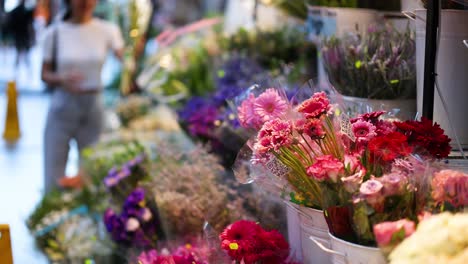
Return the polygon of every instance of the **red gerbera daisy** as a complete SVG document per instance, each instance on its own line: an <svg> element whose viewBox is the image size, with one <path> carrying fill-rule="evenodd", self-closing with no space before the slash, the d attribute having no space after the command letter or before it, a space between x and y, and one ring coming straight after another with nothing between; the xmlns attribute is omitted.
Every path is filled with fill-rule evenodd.
<svg viewBox="0 0 468 264"><path fill-rule="evenodd" d="M221 242L221 246L229 255L233 259L239 261L243 260L247 263L253 263L258 260L259 256L256 256L256 251L258 248L258 236L262 231L261 227L254 222L245 220L241 220L234 223L229 226L222 232L220 236Z"/></svg>
<svg viewBox="0 0 468 264"><path fill-rule="evenodd" d="M450 144L449 144L451 140L448 136L444 134L444 130L440 126L440 125L429 120L423 117L421 121L417 121L395 122L396 127L404 134L408 137L408 143L411 145L422 148L422 150L426 151L432 156L439 159L444 158L448 156L451 150Z"/></svg>
<svg viewBox="0 0 468 264"><path fill-rule="evenodd" d="M393 132L387 135L371 139L369 143L369 148L371 161L379 161L388 162L400 157L409 155L412 151L412 148L408 144L406 136L398 132Z"/></svg>

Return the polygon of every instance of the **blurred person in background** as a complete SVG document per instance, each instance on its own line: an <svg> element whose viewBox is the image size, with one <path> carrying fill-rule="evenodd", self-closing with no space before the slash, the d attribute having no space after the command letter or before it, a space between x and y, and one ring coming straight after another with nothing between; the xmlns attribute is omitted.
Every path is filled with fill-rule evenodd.
<svg viewBox="0 0 468 264"><path fill-rule="evenodd" d="M119 28L115 25L93 17L93 13L98 0L65 0L66 10L63 20L49 27L44 40L43 54L42 79L50 87L54 87L47 119L44 138L45 191L48 192L57 186L57 181L64 176L68 156L70 140L76 140L79 151L97 141L100 135L103 123L103 103L101 97L102 86L101 71L109 52L113 52L118 58L122 57L124 42Z"/></svg>
<svg viewBox="0 0 468 264"><path fill-rule="evenodd" d="M35 33L33 24L34 20L34 8L27 8L26 4L26 0L20 0L19 4L11 11L7 15L4 32L5 32L7 36L11 36L16 50L16 71L18 69L22 59L28 67L30 66L29 59L29 51L33 46L35 42Z"/></svg>

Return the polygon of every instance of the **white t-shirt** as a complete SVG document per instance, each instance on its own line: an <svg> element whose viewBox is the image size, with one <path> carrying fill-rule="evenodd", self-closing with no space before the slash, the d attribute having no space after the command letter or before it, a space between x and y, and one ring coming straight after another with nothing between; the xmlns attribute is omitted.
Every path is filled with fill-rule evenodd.
<svg viewBox="0 0 468 264"><path fill-rule="evenodd" d="M76 24L63 21L50 27L46 33L43 44L43 60L51 63L53 55L53 45L54 39L56 39L57 73L61 74L66 73L71 71L79 73L85 79L78 85L83 89L98 89L102 88L101 73L103 65L109 52L119 50L124 47L124 41L119 28L115 25L100 19L94 18L86 24Z"/></svg>

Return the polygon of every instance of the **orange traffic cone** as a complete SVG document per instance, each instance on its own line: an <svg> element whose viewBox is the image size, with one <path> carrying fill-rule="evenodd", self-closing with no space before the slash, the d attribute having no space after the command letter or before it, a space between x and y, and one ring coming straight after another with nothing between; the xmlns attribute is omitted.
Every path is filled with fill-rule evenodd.
<svg viewBox="0 0 468 264"><path fill-rule="evenodd" d="M9 81L7 89L7 96L8 100L7 105L7 111L5 124L5 128L3 134L3 138L9 143L13 143L17 141L21 135L17 107L17 96L16 83L13 81Z"/></svg>
<svg viewBox="0 0 468 264"><path fill-rule="evenodd" d="M8 225L0 225L0 263L5 264L13 264L12 247L11 245L10 230Z"/></svg>

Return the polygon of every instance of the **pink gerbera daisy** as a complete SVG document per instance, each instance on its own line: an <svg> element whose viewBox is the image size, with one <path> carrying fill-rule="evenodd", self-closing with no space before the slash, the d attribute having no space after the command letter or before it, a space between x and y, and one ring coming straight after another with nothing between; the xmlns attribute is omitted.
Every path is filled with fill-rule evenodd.
<svg viewBox="0 0 468 264"><path fill-rule="evenodd" d="M289 106L287 101L280 96L277 91L273 88L269 88L256 99L253 106L254 112L265 122L276 118L280 118L285 115L287 110Z"/></svg>
<svg viewBox="0 0 468 264"><path fill-rule="evenodd" d="M352 124L352 131L358 142L367 142L374 137L377 136L376 129L376 128L371 122L359 120Z"/></svg>
<svg viewBox="0 0 468 264"><path fill-rule="evenodd" d="M260 128L262 123L261 120L254 110L254 104L256 100L255 96L253 94L249 94L249 97L243 101L241 105L238 108L238 118L241 125L245 128L253 128L257 129Z"/></svg>

